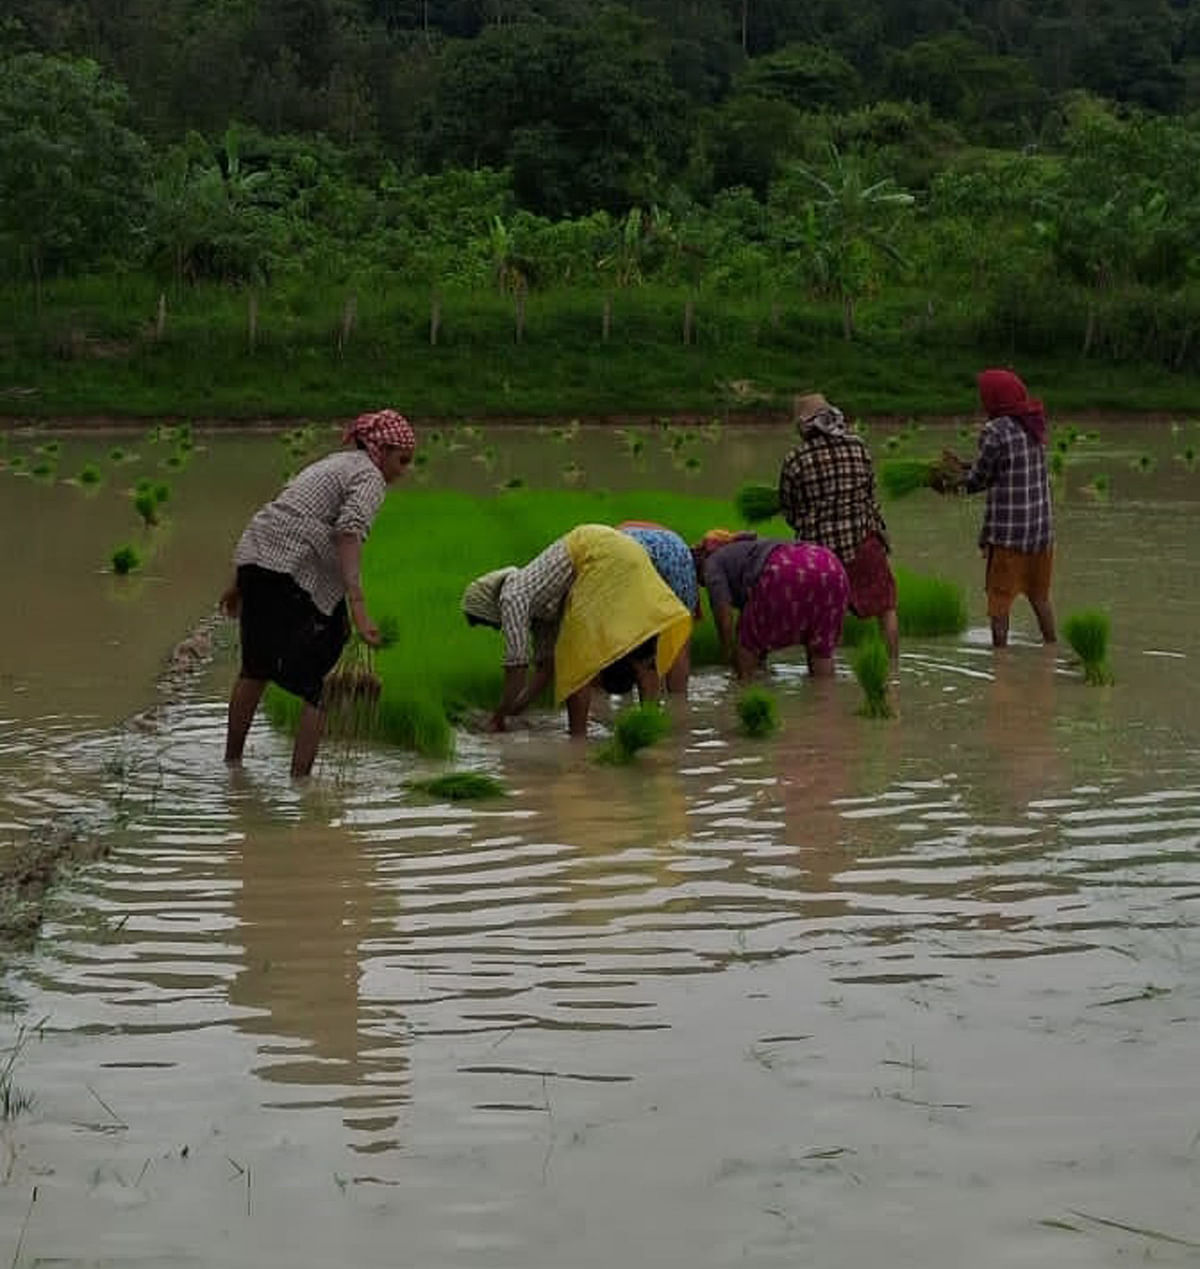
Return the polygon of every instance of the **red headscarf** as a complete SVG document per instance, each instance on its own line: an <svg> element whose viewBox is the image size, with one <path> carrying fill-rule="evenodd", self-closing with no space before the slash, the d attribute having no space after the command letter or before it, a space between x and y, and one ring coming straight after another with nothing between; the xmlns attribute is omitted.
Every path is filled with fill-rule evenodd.
<svg viewBox="0 0 1200 1269"><path fill-rule="evenodd" d="M415 433L406 418L395 410L385 409L377 412L362 414L347 427L343 436L344 443L359 442L376 465L381 467L384 449L391 447L402 449L410 457L414 453L416 444Z"/></svg>
<svg viewBox="0 0 1200 1269"><path fill-rule="evenodd" d="M1034 440L1044 445L1047 437L1047 428L1043 403L1039 400L1030 399L1025 385L1015 373L1001 369L988 369L977 376L978 387L981 401L989 419L1007 416L1015 419Z"/></svg>

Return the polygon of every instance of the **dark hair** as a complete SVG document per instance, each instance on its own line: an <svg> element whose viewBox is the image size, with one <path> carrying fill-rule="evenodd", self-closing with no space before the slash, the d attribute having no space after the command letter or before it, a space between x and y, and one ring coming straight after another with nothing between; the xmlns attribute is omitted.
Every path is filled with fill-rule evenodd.
<svg viewBox="0 0 1200 1269"><path fill-rule="evenodd" d="M599 679L602 689L611 695L624 695L632 691L636 683L636 668L652 661L657 651L657 635L651 638L602 670Z"/></svg>

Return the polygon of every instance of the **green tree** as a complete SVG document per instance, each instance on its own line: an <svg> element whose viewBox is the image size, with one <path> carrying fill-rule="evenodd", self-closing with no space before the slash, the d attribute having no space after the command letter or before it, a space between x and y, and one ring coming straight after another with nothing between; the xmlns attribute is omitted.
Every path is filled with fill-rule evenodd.
<svg viewBox="0 0 1200 1269"><path fill-rule="evenodd" d="M129 257L144 204L145 144L124 122L128 102L123 87L105 76L94 62L25 53L0 61L0 249L9 262L33 278L40 302L42 279L49 273L88 268L107 256Z"/></svg>

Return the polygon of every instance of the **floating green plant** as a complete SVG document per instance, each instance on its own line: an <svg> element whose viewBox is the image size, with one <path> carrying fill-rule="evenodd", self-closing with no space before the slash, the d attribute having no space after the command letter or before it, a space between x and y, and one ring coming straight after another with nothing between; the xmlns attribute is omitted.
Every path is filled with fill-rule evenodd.
<svg viewBox="0 0 1200 1269"><path fill-rule="evenodd" d="M453 802L507 797L507 791L501 781L487 774L471 771L448 772L438 777L411 782L409 787L415 791L432 797Z"/></svg>
<svg viewBox="0 0 1200 1269"><path fill-rule="evenodd" d="M110 559L112 571L119 576L125 576L141 567L142 559L136 547L130 544L123 544L113 550Z"/></svg>
<svg viewBox="0 0 1200 1269"><path fill-rule="evenodd" d="M898 498L906 496L919 489L929 487L937 469L934 462L927 460L905 459L885 460L880 467L880 483L883 490L889 497Z"/></svg>
<svg viewBox="0 0 1200 1269"><path fill-rule="evenodd" d="M1108 652L1110 633L1110 623L1108 615L1098 610L1085 610L1069 615L1064 624L1064 633L1068 642L1082 663L1085 682L1094 685L1107 685L1114 681L1108 662Z"/></svg>
<svg viewBox="0 0 1200 1269"><path fill-rule="evenodd" d="M744 522L752 525L769 520L780 513L778 489L774 486L757 483L749 483L742 486L735 496L735 505L738 513Z"/></svg>
<svg viewBox="0 0 1200 1269"><path fill-rule="evenodd" d="M890 718L893 712L888 696L890 665L888 651L881 639L874 636L865 639L855 651L851 661L853 672L863 692L863 701L858 712L868 718Z"/></svg>
<svg viewBox="0 0 1200 1269"><path fill-rule="evenodd" d="M81 469L77 477L79 484L86 486L94 486L99 484L102 478L102 472L98 465L94 463L86 463Z"/></svg>
<svg viewBox="0 0 1200 1269"><path fill-rule="evenodd" d="M751 687L742 693L737 702L737 711L742 732L748 737L761 738L771 734L779 728L779 711L775 695L762 687Z"/></svg>
<svg viewBox="0 0 1200 1269"><path fill-rule="evenodd" d="M632 762L640 751L660 742L670 732L670 717L657 703L627 706L617 714L614 720L612 737L597 752L597 760L614 765L624 765Z"/></svg>

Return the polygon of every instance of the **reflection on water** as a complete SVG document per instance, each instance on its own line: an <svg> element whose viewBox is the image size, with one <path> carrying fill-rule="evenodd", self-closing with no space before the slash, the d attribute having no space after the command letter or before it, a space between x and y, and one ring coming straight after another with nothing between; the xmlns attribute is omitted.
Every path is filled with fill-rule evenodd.
<svg viewBox="0 0 1200 1269"><path fill-rule="evenodd" d="M329 754L311 788L286 783L286 744L264 729L241 776L221 765L221 677L136 730L37 703L28 692L0 696L0 823L9 834L54 815L81 815L112 834L118 849L61 890L37 952L11 960L3 989L22 1009L0 1024L0 1046L29 1021L12 1077L36 1099L32 1112L0 1127L0 1264L29 1216L21 1264L262 1266L819 1265L1189 1263L1199 1238L1193 1121L1200 837L1196 589L1185 582L1191 535L1173 470L1137 506L1066 501L1059 609L1100 601L1113 607L1117 689L1085 690L1062 649L988 649L974 554L958 555L974 513L955 503L917 502L922 515L891 517L904 557L970 584L977 624L964 640L905 646L898 723L861 720L852 679L821 683L779 666L784 731L765 743L738 737L731 688L719 672L702 674L670 740L628 770L597 766L586 751L537 732L469 742L464 755L501 773L514 796L479 808L416 803L403 794L414 760L396 753ZM150 677L168 629L151 657L129 651L129 682ZM134 694L128 684L95 689L101 716ZM23 682L41 682L37 650L21 644ZM43 664L78 680L49 641Z"/></svg>

